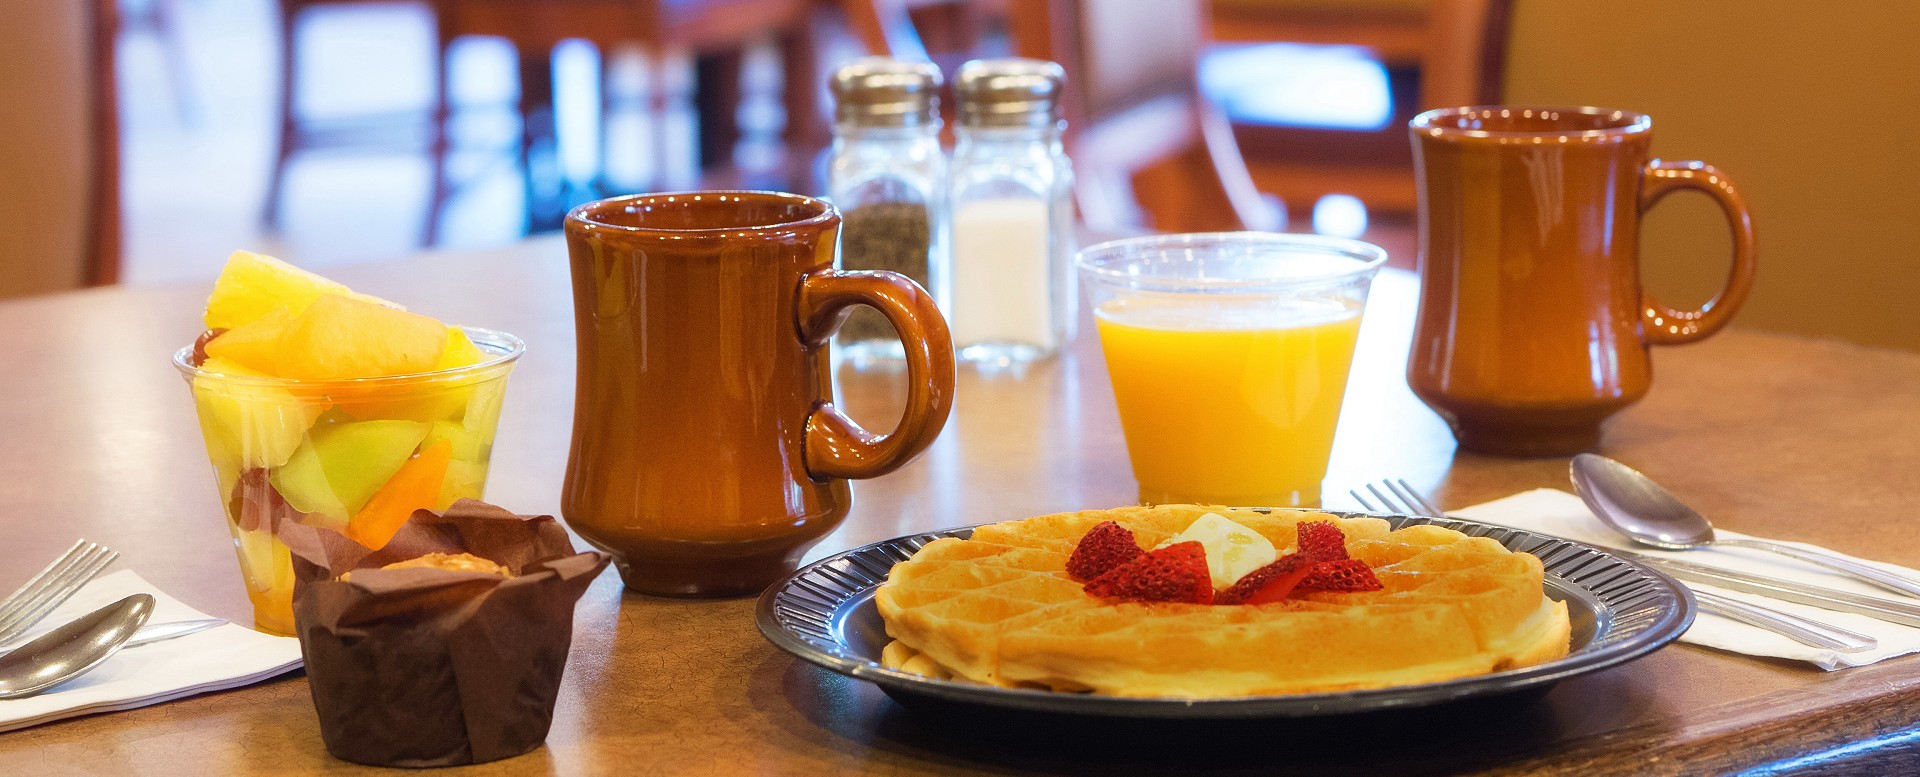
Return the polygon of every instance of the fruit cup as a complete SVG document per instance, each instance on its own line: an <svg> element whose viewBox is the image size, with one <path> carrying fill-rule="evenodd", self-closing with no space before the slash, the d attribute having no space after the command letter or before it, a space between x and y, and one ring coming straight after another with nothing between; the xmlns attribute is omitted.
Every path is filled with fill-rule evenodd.
<svg viewBox="0 0 1920 777"><path fill-rule="evenodd" d="M215 478L259 630L285 635L295 632L290 606L294 574L288 549L275 534L286 521L331 528L371 548L381 548L416 509L444 509L458 498L481 498L507 377L525 345L515 336L483 329L460 329L481 353L478 362L465 367L375 378L302 380L267 376L235 365L197 357L195 347L180 348L173 362L190 384Z"/></svg>

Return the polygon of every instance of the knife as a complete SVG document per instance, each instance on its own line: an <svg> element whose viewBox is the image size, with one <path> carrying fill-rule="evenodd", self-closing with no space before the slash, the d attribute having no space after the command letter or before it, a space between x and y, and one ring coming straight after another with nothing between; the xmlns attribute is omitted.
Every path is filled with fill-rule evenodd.
<svg viewBox="0 0 1920 777"><path fill-rule="evenodd" d="M121 645L122 649L180 637L213 628L228 623L226 619L198 619L145 625L138 629ZM0 649L0 655L12 652L12 648Z"/></svg>
<svg viewBox="0 0 1920 777"><path fill-rule="evenodd" d="M226 619L199 619L146 625L137 630L121 648L127 648L167 640L210 629L227 623Z"/></svg>
<svg viewBox="0 0 1920 777"><path fill-rule="evenodd" d="M1897 624L1920 627L1920 607L1899 601L1777 579L1749 573L1615 550L1610 552L1627 556L1679 579L1718 586L1729 589L1840 612L1858 614Z"/></svg>

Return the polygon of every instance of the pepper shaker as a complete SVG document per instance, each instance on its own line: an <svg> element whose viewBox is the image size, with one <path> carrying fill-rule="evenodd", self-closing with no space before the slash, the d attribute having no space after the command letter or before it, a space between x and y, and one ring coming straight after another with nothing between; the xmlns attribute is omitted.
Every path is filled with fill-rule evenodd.
<svg viewBox="0 0 1920 777"><path fill-rule="evenodd" d="M938 89L942 78L933 64L870 56L838 69L830 82L836 105L835 135L828 162L828 197L843 213L840 268L899 272L927 289L944 308L947 264L945 189L946 161L939 139ZM877 311L862 307L854 309L837 334L840 358L855 369L903 359L902 345L890 323Z"/></svg>

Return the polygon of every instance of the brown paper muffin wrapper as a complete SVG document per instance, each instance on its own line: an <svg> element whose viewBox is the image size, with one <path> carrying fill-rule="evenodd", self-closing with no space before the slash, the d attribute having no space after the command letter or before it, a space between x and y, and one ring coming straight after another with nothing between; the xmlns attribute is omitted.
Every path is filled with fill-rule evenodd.
<svg viewBox="0 0 1920 777"><path fill-rule="evenodd" d="M576 553L564 529L550 516L521 516L476 500L460 500L443 512L417 511L386 546L375 552L332 530L287 522L279 534L292 552L296 579L293 610L323 739L330 754L347 761L384 766L430 767L487 762L532 751L545 740L570 645L574 604L610 558L598 552ZM383 565L432 553L472 553L508 568L515 577L431 569L378 569ZM337 579L352 570L351 582Z"/></svg>

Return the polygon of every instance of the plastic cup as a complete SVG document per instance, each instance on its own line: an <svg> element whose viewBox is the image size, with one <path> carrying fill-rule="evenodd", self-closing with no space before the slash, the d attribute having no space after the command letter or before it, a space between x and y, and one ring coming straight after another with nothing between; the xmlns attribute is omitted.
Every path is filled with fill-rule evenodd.
<svg viewBox="0 0 1920 777"><path fill-rule="evenodd" d="M1103 243L1081 251L1077 259L1099 333L1142 503L1194 503L1236 506L1318 506L1370 280L1387 258L1383 249L1357 241L1317 236L1263 233L1211 233L1142 237Z"/></svg>
<svg viewBox="0 0 1920 777"><path fill-rule="evenodd" d="M285 521L330 527L370 547L379 548L416 508L441 509L460 498L482 498L507 376L525 345L513 335L482 329L462 329L489 358L471 366L417 374L346 380L299 380L209 372L194 365L194 347L177 350L172 361L189 383L258 630L289 636L295 632L291 606L293 573L290 553L276 533Z"/></svg>

